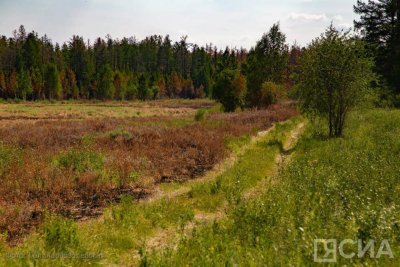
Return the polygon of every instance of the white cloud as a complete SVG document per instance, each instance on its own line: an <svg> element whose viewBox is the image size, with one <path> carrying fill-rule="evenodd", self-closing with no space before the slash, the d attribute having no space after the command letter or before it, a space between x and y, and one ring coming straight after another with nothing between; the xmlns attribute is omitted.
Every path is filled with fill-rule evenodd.
<svg viewBox="0 0 400 267"><path fill-rule="evenodd" d="M334 25L340 27L351 26L353 19L357 18L353 11L353 1L347 0L337 0L333 1L321 0L245 0L146 0L48 0L0 0L0 35L4 34L9 36L20 24L24 24L28 31L35 30L41 35L46 34L59 43L69 40L73 34L77 34L93 41L98 36L103 37L108 33L114 38L120 38L133 35L140 39L152 34L170 35L172 40L177 41L183 35L189 35L189 41L204 45L211 42L221 48L228 46L249 48L275 23L279 21L289 43L297 41L301 44L305 44L321 33L333 21Z"/></svg>
<svg viewBox="0 0 400 267"><path fill-rule="evenodd" d="M299 13L292 13L289 15L289 19L292 20L303 20L320 21L325 21L329 20L328 16L327 15L322 13L323 14L317 14Z"/></svg>

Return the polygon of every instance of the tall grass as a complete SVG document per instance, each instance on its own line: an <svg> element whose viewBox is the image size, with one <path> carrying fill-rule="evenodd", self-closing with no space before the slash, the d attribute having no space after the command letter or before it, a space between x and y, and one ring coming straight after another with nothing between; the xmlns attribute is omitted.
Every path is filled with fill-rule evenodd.
<svg viewBox="0 0 400 267"><path fill-rule="evenodd" d="M189 237L185 236L175 249L170 249L147 256L146 260L150 265L163 266L314 266L313 245L314 239L360 240L365 244L372 239L376 241L375 253L383 239L387 239L394 254L393 260L387 256L372 260L369 254L361 258L346 259L339 256L336 265L343 266L398 266L400 254L400 156L400 111L372 110L354 112L349 119L345 138L327 139L314 126L310 125L296 148L295 156L287 168L282 171L274 184L269 187L265 193L255 199L232 202L227 219L195 228ZM357 252L357 246L348 246L346 253Z"/></svg>

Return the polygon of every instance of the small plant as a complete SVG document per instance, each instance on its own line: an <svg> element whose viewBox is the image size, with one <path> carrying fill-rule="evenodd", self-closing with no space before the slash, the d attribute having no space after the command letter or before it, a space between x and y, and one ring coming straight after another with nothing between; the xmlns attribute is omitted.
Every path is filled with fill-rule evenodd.
<svg viewBox="0 0 400 267"><path fill-rule="evenodd" d="M101 170L104 164L104 156L100 154L93 151L70 150L62 153L55 159L54 164L58 167L72 170L78 172L93 171L97 171Z"/></svg>
<svg viewBox="0 0 400 267"><path fill-rule="evenodd" d="M50 215L47 219L43 226L43 234L46 247L51 250L60 251L67 251L68 249L75 248L79 245L79 242L75 224L72 220L66 219L59 216Z"/></svg>
<svg viewBox="0 0 400 267"><path fill-rule="evenodd" d="M195 114L195 121L199 122L204 120L207 117L205 116L207 111L206 109L199 109Z"/></svg>
<svg viewBox="0 0 400 267"><path fill-rule="evenodd" d="M0 147L0 176L2 176L10 170L11 166L14 162L18 164L22 162L22 150L15 148L7 146L1 144Z"/></svg>
<svg viewBox="0 0 400 267"><path fill-rule="evenodd" d="M132 182L138 181L137 180L139 176L139 173L136 171L131 171L128 177L128 180Z"/></svg>
<svg viewBox="0 0 400 267"><path fill-rule="evenodd" d="M114 140L120 137L125 141L130 141L133 137L131 133L124 130L113 130L109 135L110 139L112 139Z"/></svg>

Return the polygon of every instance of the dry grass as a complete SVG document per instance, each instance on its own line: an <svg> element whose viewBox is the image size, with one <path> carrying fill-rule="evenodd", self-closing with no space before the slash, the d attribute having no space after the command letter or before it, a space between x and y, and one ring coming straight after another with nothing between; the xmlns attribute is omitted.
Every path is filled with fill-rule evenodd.
<svg viewBox="0 0 400 267"><path fill-rule="evenodd" d="M179 119L170 116L127 118L118 117L77 120L64 119L50 120L38 120L29 124L23 120L16 123L0 126L0 180L2 185L0 189L0 232L7 231L9 241L14 242L42 220L45 212L54 212L78 219L83 217L94 216L110 201L118 201L122 194L128 194L140 199L150 194L156 183L193 179L201 175L223 159L227 151L226 140L231 137L238 137L269 128L273 122L286 120L297 113L291 105L276 105L267 110L259 111L249 111L231 114L209 114L208 119L202 122L187 121L187 117ZM192 109L199 108L198 104L188 102L178 103L170 102L161 105L174 105Z"/></svg>
<svg viewBox="0 0 400 267"><path fill-rule="evenodd" d="M103 118L128 118L137 117L160 116L172 116L193 115L196 109L201 108L214 106L215 102L208 100L156 100L158 101L144 102L139 101L131 102L93 102L88 101L84 102L79 102L75 101L71 102L67 101L50 103L44 102L0 103L0 121L29 120L39 120L78 119Z"/></svg>

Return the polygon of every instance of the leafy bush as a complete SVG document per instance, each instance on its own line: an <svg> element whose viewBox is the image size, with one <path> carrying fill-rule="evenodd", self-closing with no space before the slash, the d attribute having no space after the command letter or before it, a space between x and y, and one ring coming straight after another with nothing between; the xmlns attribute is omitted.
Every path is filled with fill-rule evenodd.
<svg viewBox="0 0 400 267"><path fill-rule="evenodd" d="M97 171L101 170L104 164L104 156L98 153L93 151L79 150L71 150L62 153L56 157L54 161L55 165L62 168L69 169L79 172L92 171Z"/></svg>

